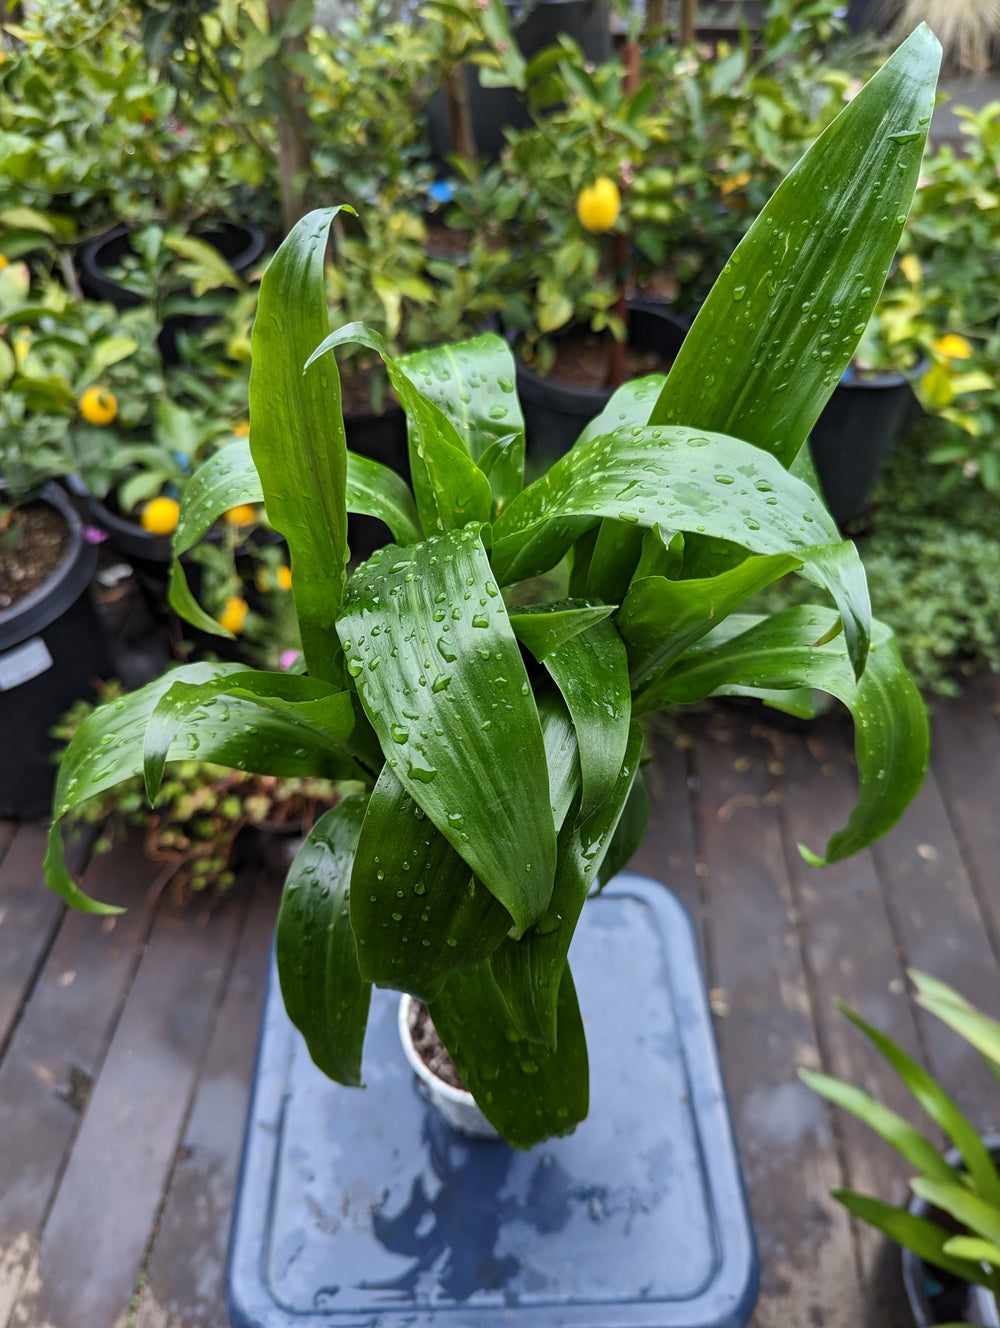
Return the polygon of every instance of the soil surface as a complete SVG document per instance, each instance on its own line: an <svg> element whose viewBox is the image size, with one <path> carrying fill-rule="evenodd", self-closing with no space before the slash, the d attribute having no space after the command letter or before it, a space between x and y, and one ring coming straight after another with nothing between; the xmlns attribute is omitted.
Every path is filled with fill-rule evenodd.
<svg viewBox="0 0 1000 1328"><path fill-rule="evenodd" d="M371 369L353 370L341 369L341 380L342 409L344 416L370 416L374 414L381 414L397 406L397 399L389 386L385 385L383 410L378 412L374 410L371 400L371 381L375 371Z"/></svg>
<svg viewBox="0 0 1000 1328"><path fill-rule="evenodd" d="M461 1090L468 1091L456 1069L450 1055L440 1039L425 1005L415 999L410 1006L409 1025L415 1048L421 1059L436 1076L450 1086Z"/></svg>
<svg viewBox="0 0 1000 1328"><path fill-rule="evenodd" d="M596 389L606 386L610 359L610 343L607 339L592 335L561 341L557 344L555 362L546 377L585 388ZM674 360L657 350L644 350L628 346L626 350L626 378L638 377L653 373L667 373Z"/></svg>
<svg viewBox="0 0 1000 1328"><path fill-rule="evenodd" d="M46 503L36 502L10 510L5 519L0 516L0 610L7 609L26 597L43 583L59 565L70 545L70 533L65 520L58 511Z"/></svg>

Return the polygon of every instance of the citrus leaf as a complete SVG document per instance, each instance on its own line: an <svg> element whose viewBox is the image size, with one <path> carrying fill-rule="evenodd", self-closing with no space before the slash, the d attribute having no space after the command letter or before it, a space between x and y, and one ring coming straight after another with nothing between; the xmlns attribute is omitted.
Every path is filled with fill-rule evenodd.
<svg viewBox="0 0 1000 1328"><path fill-rule="evenodd" d="M303 1036L313 1062L332 1079L347 1086L361 1086L361 1060L372 986L360 974L349 916L351 865L364 814L364 800L349 797L324 814L307 835L286 876L276 928L276 955L282 996L289 1018Z"/></svg>

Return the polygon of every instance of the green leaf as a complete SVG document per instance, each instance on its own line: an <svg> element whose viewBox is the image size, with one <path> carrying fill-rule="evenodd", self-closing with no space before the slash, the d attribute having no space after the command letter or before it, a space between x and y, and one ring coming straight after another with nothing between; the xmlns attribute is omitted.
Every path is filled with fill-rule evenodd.
<svg viewBox="0 0 1000 1328"><path fill-rule="evenodd" d="M634 524L606 518L600 524L588 567L586 590L588 596L606 603L621 604L641 557L644 541L649 532Z"/></svg>
<svg viewBox="0 0 1000 1328"><path fill-rule="evenodd" d="M248 441L239 440L219 450L199 466L183 489L178 525L172 541L174 560L171 571L169 601L177 613L196 626L220 636L233 636L201 608L190 591L180 557L203 538L225 511L242 503L253 504L264 502L263 486L252 458ZM385 522L397 543L417 542L421 534L412 495L402 478L382 464L348 451L345 492L347 511L376 517Z"/></svg>
<svg viewBox="0 0 1000 1328"><path fill-rule="evenodd" d="M824 859L829 863L849 856L889 830L921 786L926 769L929 743L927 717L920 695L902 663L892 633L879 623L873 623L873 646L864 676L856 683L848 658L838 643L816 644L837 620L833 610L800 605L765 619L734 616L691 648L671 669L632 697L636 713L675 703L690 703L714 695L729 695L733 688L818 688L838 698L853 715L860 784L859 799L846 828L831 836Z"/></svg>
<svg viewBox="0 0 1000 1328"><path fill-rule="evenodd" d="M921 1107L944 1132L959 1151L978 1192L996 1208L1000 1208L1000 1180L989 1152L979 1134L954 1101L922 1066L918 1064L882 1032L866 1022L861 1016L841 1003L838 1007L874 1045L888 1062Z"/></svg>
<svg viewBox="0 0 1000 1328"><path fill-rule="evenodd" d="M487 522L491 517L492 497L489 480L479 469L468 452L456 426L428 396L424 395L387 351L384 340L377 331L355 322L338 329L317 346L307 362L307 368L336 347L354 342L373 350L383 359L391 384L406 414L409 446L409 464L420 518L426 531L441 532L458 529L473 521Z"/></svg>
<svg viewBox="0 0 1000 1328"><path fill-rule="evenodd" d="M934 1145L904 1119L861 1090L827 1075L801 1068L798 1076L810 1088L831 1102L856 1116L894 1147L904 1158L926 1175L947 1182L957 1182L957 1174Z"/></svg>
<svg viewBox="0 0 1000 1328"><path fill-rule="evenodd" d="M525 443L523 415L515 388L516 368L513 352L507 342L497 334L485 334L462 342L409 354L397 361L400 369L421 392L438 407L455 426L467 452L478 465L489 449L502 440L508 440L492 467L489 476L496 512L522 490Z"/></svg>
<svg viewBox="0 0 1000 1328"><path fill-rule="evenodd" d="M604 436L624 427L642 427L649 423L652 410L660 396L666 377L662 374L653 374L629 380L616 389L602 411L584 427L577 440L576 446L580 446L594 439Z"/></svg>
<svg viewBox="0 0 1000 1328"><path fill-rule="evenodd" d="M735 567L710 578L675 580L658 575L633 580L615 621L628 649L632 683L636 687L649 682L657 673L665 669L691 645L710 631L752 595L802 564L793 555L751 556Z"/></svg>
<svg viewBox="0 0 1000 1328"><path fill-rule="evenodd" d="M992 1242L975 1237L961 1236L954 1236L945 1243L944 1248L945 1253L955 1257L971 1260L978 1263L986 1263L995 1268L1000 1268L1000 1246Z"/></svg>
<svg viewBox="0 0 1000 1328"><path fill-rule="evenodd" d="M854 546L841 540L835 524L810 486L791 477L771 455L738 440L674 426L669 428L623 429L576 446L506 508L495 523L492 562L502 584L539 574L556 565L576 538L596 519L608 517L662 530L694 532L727 541L755 554L794 554L803 562L803 574L826 588L840 608L855 676L861 676L867 652L870 609L863 569Z"/></svg>
<svg viewBox="0 0 1000 1328"><path fill-rule="evenodd" d="M566 640L545 656L544 663L567 703L576 732L582 783L582 817L591 814L609 797L619 777L629 736L631 700L626 649L614 625L605 620Z"/></svg>
<svg viewBox="0 0 1000 1328"><path fill-rule="evenodd" d="M589 1069L585 1033L569 965L564 965L558 1000L556 1049L550 1051L519 1035L487 961L470 969L462 969L450 975L438 997L428 1007L435 1027L448 1049L460 1075L487 1118L511 1145L525 1150L553 1136L569 1134L586 1116L589 1105Z"/></svg>
<svg viewBox="0 0 1000 1328"><path fill-rule="evenodd" d="M917 988L917 1002L957 1032L995 1066L1000 1065L1000 1023L985 1015L946 984L926 974L911 969L909 974Z"/></svg>
<svg viewBox="0 0 1000 1328"><path fill-rule="evenodd" d="M844 1189L836 1188L830 1192L852 1214L885 1234L890 1240L911 1250L921 1259L967 1282L987 1284L985 1276L977 1264L948 1255L943 1248L950 1234L929 1220L912 1215L905 1211L877 1199Z"/></svg>
<svg viewBox="0 0 1000 1328"><path fill-rule="evenodd" d="M474 876L469 867L405 790L391 768L386 764L371 795L354 861L350 915L362 974L377 985L408 992L426 1002L435 997L449 971L485 960L511 929L511 915Z"/></svg>
<svg viewBox="0 0 1000 1328"><path fill-rule="evenodd" d="M294 674L245 671L202 682L175 681L156 703L144 732L142 754L147 796L154 806L168 755L180 744L186 745L188 754L201 753L203 740L212 743L215 754L210 759L242 769L261 768L267 774L288 774L281 766L308 760L321 764L327 778L367 780L381 757L365 722L358 723L355 693L334 690L321 680ZM240 727L232 714L237 708Z"/></svg>
<svg viewBox="0 0 1000 1328"><path fill-rule="evenodd" d="M361 976L349 917L351 866L364 814L364 800L349 797L324 814L310 831L286 876L276 930L276 954L282 995L289 1018L302 1034L314 1063L331 1079L349 1086L360 1086L362 1053L372 986Z"/></svg>
<svg viewBox="0 0 1000 1328"><path fill-rule="evenodd" d="M302 377L307 358L330 329L323 274L329 227L340 208L327 208L310 213L292 229L263 275L253 329L250 386L250 449L260 478L270 521L288 542L293 578L292 591L309 674L335 682L342 676L342 662L334 630L346 583L347 538L346 489L346 445L336 365Z"/></svg>
<svg viewBox="0 0 1000 1328"><path fill-rule="evenodd" d="M898 242L916 185L933 102L941 46L925 24L920 26L830 125L781 184L733 254L700 311L677 356L649 422L679 424L736 435L774 454L786 466L794 460L844 371L873 312Z"/></svg>
<svg viewBox="0 0 1000 1328"><path fill-rule="evenodd" d="M649 822L649 802L644 780L640 771L633 784L621 817L612 837L598 874L599 888L603 889L620 871L624 870L643 840Z"/></svg>
<svg viewBox="0 0 1000 1328"><path fill-rule="evenodd" d="M928 1178L919 1178L910 1181L912 1191L929 1203L950 1214L974 1233L994 1243L1000 1242L1000 1208L977 1194L971 1192L958 1181L944 1181Z"/></svg>
<svg viewBox="0 0 1000 1328"><path fill-rule="evenodd" d="M557 832L561 829L574 800L579 802L580 772L575 728L562 694L553 686L543 684L536 692L536 701L542 733L549 778L550 800L554 826Z"/></svg>
<svg viewBox="0 0 1000 1328"><path fill-rule="evenodd" d="M544 912L551 894L555 862L555 833L551 818L545 756L537 712L520 652L475 526L404 548L389 547L376 553L353 574L338 631L361 699L389 763L408 792L523 930Z"/></svg>
<svg viewBox="0 0 1000 1328"><path fill-rule="evenodd" d="M592 605L583 600L566 599L541 605L531 605L509 610L509 620L517 638L531 653L540 662L564 643L595 624L611 616L615 611L615 605Z"/></svg>
<svg viewBox="0 0 1000 1328"><path fill-rule="evenodd" d="M644 737L638 725L631 726L628 745L615 788L594 814L576 825L567 819L559 835L559 855L551 904L545 917L520 940L505 939L490 958L491 967L515 1025L529 1039L552 1047L557 1036L556 1015L557 996L571 941L586 898L597 879L636 779Z"/></svg>

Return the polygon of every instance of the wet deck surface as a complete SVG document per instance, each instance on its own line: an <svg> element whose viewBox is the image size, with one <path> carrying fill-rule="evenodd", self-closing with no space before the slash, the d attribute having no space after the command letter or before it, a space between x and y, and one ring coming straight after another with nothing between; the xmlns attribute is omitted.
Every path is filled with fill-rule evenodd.
<svg viewBox="0 0 1000 1328"><path fill-rule="evenodd" d="M972 1000L1000 1012L1000 816L1000 679L990 679L936 709L933 772L903 822L875 849L819 874L802 864L796 843L819 847L849 812L854 777L850 729L833 716L809 727L782 727L758 711L730 709L700 715L655 739L651 829L632 867L671 885L697 919L726 1082L759 1242L764 1277L755 1328L905 1328L909 1321L880 1243L849 1223L827 1194L830 1186L845 1183L896 1200L905 1194L906 1165L799 1085L796 1067L816 1065L853 1080L917 1120L904 1092L834 1006L846 999L941 1076L981 1128L1000 1126L1000 1093L956 1037L911 1006L904 971L913 964L957 985ZM28 823L0 826L0 1322L49 1328L224 1328L223 1262L266 963L279 891L272 874L251 863L221 907L176 907L135 844L86 863L83 884L96 897L130 906L115 920L69 913L42 886L43 829Z"/></svg>

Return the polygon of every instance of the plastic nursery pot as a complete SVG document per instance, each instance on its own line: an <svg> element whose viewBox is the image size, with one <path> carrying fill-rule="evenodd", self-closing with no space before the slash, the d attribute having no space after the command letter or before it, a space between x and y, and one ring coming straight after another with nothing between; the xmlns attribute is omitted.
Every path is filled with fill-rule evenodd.
<svg viewBox="0 0 1000 1328"><path fill-rule="evenodd" d="M970 1285L928 1265L913 1252L903 1247L901 1252L903 1281L907 1297L917 1328L930 1328L945 1323L965 1322L985 1328L1000 1328L1000 1314L995 1297L986 1288ZM924 1199L913 1195L908 1205L908 1211L915 1216L927 1217L933 1207ZM990 1135L983 1138L995 1162L1000 1162L1000 1135ZM958 1149L946 1150L945 1159L953 1167L962 1167L962 1159Z"/></svg>
<svg viewBox="0 0 1000 1328"><path fill-rule="evenodd" d="M395 401L388 403L381 415L370 412L345 412L344 418L347 446L352 451L382 463L407 480L409 475L406 417L401 407ZM356 562L365 559L391 539L388 528L376 518L353 514L349 516L348 539L352 561Z"/></svg>
<svg viewBox="0 0 1000 1328"><path fill-rule="evenodd" d="M859 516L869 499L879 474L894 444L910 422L917 403L911 385L927 369L927 361L923 360L908 371L863 374L851 369L834 390L810 436L810 449L828 508L838 523L842 524Z"/></svg>
<svg viewBox="0 0 1000 1328"><path fill-rule="evenodd" d="M421 1083L424 1097L455 1130L474 1138L499 1140L500 1136L481 1111L470 1092L452 1086L437 1076L423 1060L414 1043L411 1028L411 1021L416 1003L410 995L403 994L400 1000L398 1014L399 1036L406 1059Z"/></svg>
<svg viewBox="0 0 1000 1328"><path fill-rule="evenodd" d="M69 546L57 568L37 589L9 608L0 611L0 732L3 736L0 764L0 817L23 819L44 815L49 809L56 770L52 758L59 744L48 732L75 700L95 698L95 680L109 677L111 670L103 635L88 589L96 564L96 549L85 541L82 523L65 494L54 484L43 489L41 499L57 510L69 529Z"/></svg>
<svg viewBox="0 0 1000 1328"><path fill-rule="evenodd" d="M585 425L603 410L612 394L611 388L583 386L540 375L517 358L518 391L524 412L527 446L541 456L552 457L562 455L573 445ZM676 358L690 325L656 304L633 302L629 306L629 345L640 350L659 352L667 361Z"/></svg>
<svg viewBox="0 0 1000 1328"><path fill-rule="evenodd" d="M515 42L527 60L544 48L556 44L561 34L569 35L576 41L589 61L600 64L610 56L610 7L606 0L539 0L535 3L518 3L505 0ZM504 127L523 129L531 123L530 115L514 89L482 87L474 66L462 66L477 152L493 161L504 147ZM427 109L428 129L432 151L439 162L444 163L453 150L445 90L435 93Z"/></svg>

